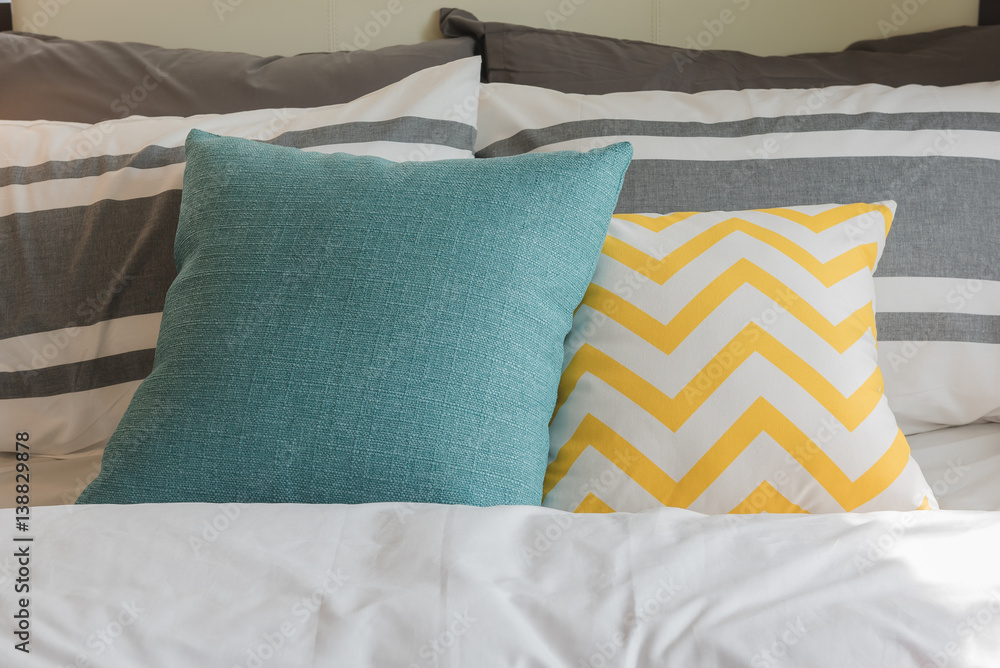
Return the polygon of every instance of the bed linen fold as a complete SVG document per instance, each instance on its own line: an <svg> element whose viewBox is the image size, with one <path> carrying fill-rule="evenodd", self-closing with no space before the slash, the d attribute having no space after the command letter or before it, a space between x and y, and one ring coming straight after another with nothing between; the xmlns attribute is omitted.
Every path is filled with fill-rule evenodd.
<svg viewBox="0 0 1000 668"><path fill-rule="evenodd" d="M18 574L14 546L30 548L30 655L13 650L17 638L8 632L0 656L4 666L307 666L820 666L965 667L998 665L1000 658L1000 513L952 511L810 516L707 516L667 507L639 514L575 515L541 508L383 504L350 506L176 504L32 508L29 532L15 532L14 510L0 510L0 522L24 542L9 542L0 563L0 606L9 628L19 603L13 589Z"/></svg>

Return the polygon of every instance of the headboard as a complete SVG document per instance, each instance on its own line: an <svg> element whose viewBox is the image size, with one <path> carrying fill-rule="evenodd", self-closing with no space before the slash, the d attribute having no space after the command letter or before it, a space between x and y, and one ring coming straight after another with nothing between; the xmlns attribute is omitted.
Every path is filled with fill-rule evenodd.
<svg viewBox="0 0 1000 668"><path fill-rule="evenodd" d="M981 0L980 4L979 25L1000 25L1000 0Z"/></svg>
<svg viewBox="0 0 1000 668"><path fill-rule="evenodd" d="M436 23L438 8L458 5L483 19L557 28L681 46L740 50L765 55L840 50L853 41L977 23L979 0L839 0L832 2L789 0L471 0L291 0L13 0L14 29L76 38L142 41L167 46L243 51L265 55L376 47L440 38ZM984 12L996 11L997 0L983 0Z"/></svg>

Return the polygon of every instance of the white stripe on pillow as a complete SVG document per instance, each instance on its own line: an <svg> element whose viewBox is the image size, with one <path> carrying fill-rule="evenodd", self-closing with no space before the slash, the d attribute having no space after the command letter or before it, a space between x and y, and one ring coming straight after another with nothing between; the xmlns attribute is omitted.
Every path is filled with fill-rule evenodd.
<svg viewBox="0 0 1000 668"><path fill-rule="evenodd" d="M314 109L275 109L185 118L129 118L90 126L72 123L0 121L0 206L0 260L13 278L0 291L0 423L31 434L35 454L64 455L98 445L109 438L139 381L150 371L163 298L174 276L173 247L184 170L183 144L191 129L250 138L323 153L342 152L378 156L395 161L471 158L476 129L481 59L473 58L426 69L386 88L349 103ZM12 441L0 446L1 450L12 450Z"/></svg>
<svg viewBox="0 0 1000 668"><path fill-rule="evenodd" d="M888 399L906 435L983 419L1000 420L1000 319L997 294L1000 284L1000 233L1000 83L978 83L952 87L860 85L801 90L708 91L695 94L653 91L587 96L511 84L486 84L482 96L477 155L487 157L567 149L588 149L626 139L634 143L635 159L624 184L617 212L746 210L832 202L896 200L900 207L875 279L879 353Z"/></svg>

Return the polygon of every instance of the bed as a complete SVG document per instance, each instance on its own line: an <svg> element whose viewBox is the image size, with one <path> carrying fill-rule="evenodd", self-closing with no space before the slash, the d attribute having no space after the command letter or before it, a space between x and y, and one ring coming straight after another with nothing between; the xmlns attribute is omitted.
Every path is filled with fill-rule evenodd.
<svg viewBox="0 0 1000 668"><path fill-rule="evenodd" d="M0 599L8 627L3 666L813 666L972 667L1000 665L1000 367L1000 194L1000 27L990 26L993 2L867 8L825 36L828 51L796 55L796 38L777 44L754 27L776 7L689 8L649 2L629 13L569 1L541 11L514 3L487 23L468 11L442 8L431 21L445 38L423 42L431 28L412 19L423 5L303 3L300 32L259 30L278 16L231 1L210 9L212 28L174 30L206 8L185 8L159 22L161 46L121 40L158 29L143 21L129 34L100 16L130 10L110 1L83 19L81 5L15 2L12 33L0 33L0 170L0 247L4 268L0 328L0 518L10 538L0 560ZM338 50L355 20L367 42Z"/></svg>

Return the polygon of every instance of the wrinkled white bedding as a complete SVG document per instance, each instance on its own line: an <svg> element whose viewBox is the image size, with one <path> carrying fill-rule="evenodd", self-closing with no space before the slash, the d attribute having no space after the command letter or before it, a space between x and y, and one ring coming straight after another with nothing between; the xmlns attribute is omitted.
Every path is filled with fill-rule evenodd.
<svg viewBox="0 0 1000 668"><path fill-rule="evenodd" d="M634 515L569 515L541 508L476 508L391 504L352 506L224 506L180 504L34 508L30 525L30 655L14 652L15 636L6 632L0 654L2 666L196 667L527 666L827 667L996 667L1000 661L1000 513L951 511L857 515L709 517L671 508ZM2 510L0 520L10 536L1 560L0 607L8 628L15 610L14 511Z"/></svg>

